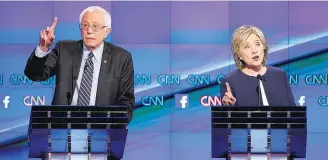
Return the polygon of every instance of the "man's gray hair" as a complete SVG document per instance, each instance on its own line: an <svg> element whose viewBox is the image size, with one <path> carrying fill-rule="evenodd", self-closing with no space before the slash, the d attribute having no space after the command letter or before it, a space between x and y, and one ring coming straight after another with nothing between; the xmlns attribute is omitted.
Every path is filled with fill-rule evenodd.
<svg viewBox="0 0 328 160"><path fill-rule="evenodd" d="M91 6L87 8L82 11L80 15L79 20L80 24L81 24L83 16L84 16L84 14L90 11L94 11L95 10L103 12L105 15L105 25L109 28L111 28L111 17L110 13L103 8L99 6Z"/></svg>

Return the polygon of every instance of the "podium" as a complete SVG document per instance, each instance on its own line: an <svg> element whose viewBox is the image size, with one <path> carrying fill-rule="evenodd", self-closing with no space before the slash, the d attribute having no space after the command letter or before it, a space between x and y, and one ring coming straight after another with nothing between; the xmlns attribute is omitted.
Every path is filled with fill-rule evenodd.
<svg viewBox="0 0 328 160"><path fill-rule="evenodd" d="M302 106L293 106L289 107L271 106L211 106L211 126L212 150L212 158L223 158L230 159L232 155L238 155L249 156L250 154L286 155L288 160L292 160L295 158L306 158L307 121L306 112L306 107ZM266 130L268 134L265 141L259 139L258 141L267 143L264 149L260 152L253 149L254 147L251 143L255 141L259 137L251 137L251 130Z"/></svg>
<svg viewBox="0 0 328 160"><path fill-rule="evenodd" d="M51 159L51 156L56 155L62 155L70 159L73 154L85 154L89 155L89 160L92 155L105 155L107 159L114 156L115 158L122 159L127 135L128 115L127 117L128 109L126 106L111 105L109 106L32 106L28 131L29 158L40 158L44 160Z"/></svg>

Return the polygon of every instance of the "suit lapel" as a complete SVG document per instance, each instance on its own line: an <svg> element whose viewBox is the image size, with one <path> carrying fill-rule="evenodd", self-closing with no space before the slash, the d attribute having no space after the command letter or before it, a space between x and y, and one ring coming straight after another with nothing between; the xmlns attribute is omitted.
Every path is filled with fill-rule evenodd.
<svg viewBox="0 0 328 160"><path fill-rule="evenodd" d="M105 88L106 83L105 82L106 78L108 75L109 67L112 59L111 48L109 44L105 42L104 43L104 48L103 50L100 71L99 75L97 88L96 101L96 105L99 105L104 103L106 102L101 102L101 101L100 97L99 99L100 93L105 93L107 92L102 92L106 87Z"/></svg>
<svg viewBox="0 0 328 160"><path fill-rule="evenodd" d="M83 42L81 41L80 40L76 49L73 54L73 66L72 64L73 68L72 70L73 74L72 72L73 88L71 89L74 89L76 87L76 83L78 78L79 73L82 59L83 53ZM74 91L70 92L72 93L75 91L73 90Z"/></svg>

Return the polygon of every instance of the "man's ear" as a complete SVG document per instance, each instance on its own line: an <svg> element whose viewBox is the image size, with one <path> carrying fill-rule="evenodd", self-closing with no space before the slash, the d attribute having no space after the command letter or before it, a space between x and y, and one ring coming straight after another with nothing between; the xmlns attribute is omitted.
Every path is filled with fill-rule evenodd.
<svg viewBox="0 0 328 160"><path fill-rule="evenodd" d="M104 37L106 37L110 34L111 30L111 28L106 27L105 32L106 36Z"/></svg>

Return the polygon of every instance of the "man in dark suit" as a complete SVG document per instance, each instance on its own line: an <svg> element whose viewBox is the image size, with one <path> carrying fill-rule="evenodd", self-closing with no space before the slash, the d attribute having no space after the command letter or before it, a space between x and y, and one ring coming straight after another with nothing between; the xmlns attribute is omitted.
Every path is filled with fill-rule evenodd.
<svg viewBox="0 0 328 160"><path fill-rule="evenodd" d="M52 105L65 105L69 104L74 105L125 105L129 108L128 112L129 122L131 121L135 101L134 92L134 72L131 54L127 51L119 47L103 41L111 31L111 18L109 13L102 8L93 6L86 9L80 14L80 28L82 40L78 41L58 41L54 49L49 50L55 38L54 32L57 21L57 17L54 18L52 26L45 29L40 32L40 40L39 44L28 59L25 70L25 75L30 79L34 81L43 81L56 74L56 84L55 93L53 98Z"/></svg>

